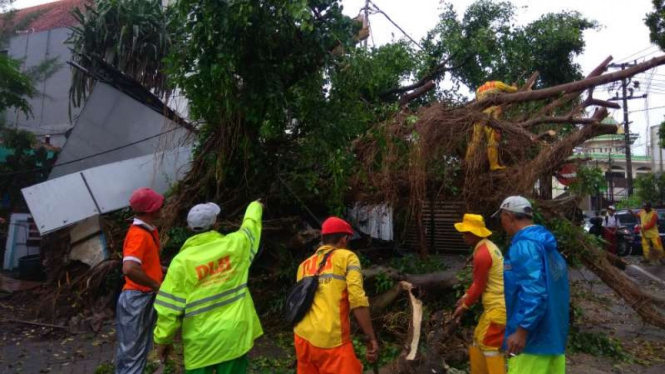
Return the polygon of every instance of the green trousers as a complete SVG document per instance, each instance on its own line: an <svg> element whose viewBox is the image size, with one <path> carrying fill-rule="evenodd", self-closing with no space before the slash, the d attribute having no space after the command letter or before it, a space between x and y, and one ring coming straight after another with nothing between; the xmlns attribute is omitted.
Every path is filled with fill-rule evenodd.
<svg viewBox="0 0 665 374"><path fill-rule="evenodd" d="M508 374L565 374L566 370L566 364L565 355L540 355L526 354L522 353L522 354L509 358L508 363Z"/></svg>
<svg viewBox="0 0 665 374"><path fill-rule="evenodd" d="M248 359L246 354L240 357L233 360L228 361L213 365L201 368L190 370L185 371L186 374L246 374L248 366Z"/></svg>

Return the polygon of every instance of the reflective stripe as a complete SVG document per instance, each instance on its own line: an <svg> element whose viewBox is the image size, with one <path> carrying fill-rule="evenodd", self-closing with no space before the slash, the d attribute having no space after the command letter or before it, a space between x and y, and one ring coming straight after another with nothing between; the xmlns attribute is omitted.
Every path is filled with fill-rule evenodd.
<svg viewBox="0 0 665 374"><path fill-rule="evenodd" d="M219 294L204 298L205 299L198 300L191 303L188 303L186 306L187 309L190 309L199 305L227 296L243 289L247 287L246 283L243 284L233 289L229 290L226 291Z"/></svg>
<svg viewBox="0 0 665 374"><path fill-rule="evenodd" d="M347 274L350 271L355 270L360 271L362 270L360 266L349 265L348 267L347 265Z"/></svg>
<svg viewBox="0 0 665 374"><path fill-rule="evenodd" d="M243 231L247 236L250 241L252 246L254 246L254 242L255 240L252 234L247 228L242 228Z"/></svg>
<svg viewBox="0 0 665 374"><path fill-rule="evenodd" d="M237 295L230 299L217 303L211 305L204 308L199 309L195 311L185 313L184 317L186 318L189 317L206 312L210 310L224 306L230 304L243 298L246 294L246 292L242 292L244 293Z"/></svg>
<svg viewBox="0 0 665 374"><path fill-rule="evenodd" d="M322 274L318 277L321 279L327 278L331 278L341 280L346 281L346 279L344 276L336 274Z"/></svg>
<svg viewBox="0 0 665 374"><path fill-rule="evenodd" d="M185 308L181 306L177 306L163 301L158 299L157 298L154 302L155 304L160 305L165 307L182 313Z"/></svg>
<svg viewBox="0 0 665 374"><path fill-rule="evenodd" d="M160 290L158 293L158 296L164 296L162 297L168 298L181 303L186 303L186 299L177 297L173 295Z"/></svg>
<svg viewBox="0 0 665 374"><path fill-rule="evenodd" d="M250 230L246 228L242 228L242 230L246 235L250 241L251 245L250 246L250 261L252 261L256 255L256 251L254 249L255 239Z"/></svg>
<svg viewBox="0 0 665 374"><path fill-rule="evenodd" d="M126 261L131 261L136 262L140 264L142 264L142 262L139 258L132 256L127 256L123 258L123 264Z"/></svg>
<svg viewBox="0 0 665 374"><path fill-rule="evenodd" d="M483 355L486 357L493 357L500 356L501 354L501 352L497 351L482 351Z"/></svg>

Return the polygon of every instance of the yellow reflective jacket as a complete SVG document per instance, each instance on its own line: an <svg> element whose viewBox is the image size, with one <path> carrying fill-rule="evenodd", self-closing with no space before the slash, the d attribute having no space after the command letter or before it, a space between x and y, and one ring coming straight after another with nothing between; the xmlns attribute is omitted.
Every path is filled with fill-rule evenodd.
<svg viewBox="0 0 665 374"><path fill-rule="evenodd" d="M351 341L350 311L359 307L368 307L369 303L363 287L363 282L360 261L356 254L349 250L340 248L335 250L328 259L319 277L319 284L311 308L305 316L294 328L294 333L316 347L325 349L338 347ZM298 282L304 277L313 276L317 270L326 253L334 249L332 246L324 245L318 249L316 253L300 264L297 275Z"/></svg>
<svg viewBox="0 0 665 374"><path fill-rule="evenodd" d="M645 210L641 210L638 214L641 224L641 228L642 234L645 238L654 239L659 237L658 224L658 217L657 213L653 210L646 212Z"/></svg>
<svg viewBox="0 0 665 374"><path fill-rule="evenodd" d="M514 86L510 86L500 81L489 81L486 82L476 90L476 96L477 100L481 100L490 95L502 93L513 93L517 92L517 88ZM491 106L482 111L484 113L489 114L495 118L499 118L502 113L501 106Z"/></svg>
<svg viewBox="0 0 665 374"><path fill-rule="evenodd" d="M476 98L479 100L483 99L491 94L496 94L505 92L508 93L513 93L517 92L517 87L508 85L500 81L490 81L486 82L476 90Z"/></svg>
<svg viewBox="0 0 665 374"><path fill-rule="evenodd" d="M255 202L249 205L240 230L225 236L215 231L210 231L196 235L187 240L179 253L173 260L155 301L158 318L153 338L157 344L171 344L178 328L182 326L185 369L192 370L235 359L245 354L252 348L255 339L263 334L247 285L249 268L258 250L261 231L262 206Z"/></svg>

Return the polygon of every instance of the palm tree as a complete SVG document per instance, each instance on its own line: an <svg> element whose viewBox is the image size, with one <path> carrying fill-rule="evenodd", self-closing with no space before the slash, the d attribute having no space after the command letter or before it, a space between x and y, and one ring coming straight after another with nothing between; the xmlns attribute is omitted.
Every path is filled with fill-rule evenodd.
<svg viewBox="0 0 665 374"><path fill-rule="evenodd" d="M137 81L162 99L168 99L173 89L168 85L164 60L168 54L172 43L168 13L168 10L163 8L160 0L95 0L93 4L85 5L83 9L77 8L72 12L79 25L72 27L72 34L66 42L71 45L74 62L89 69L96 59L100 59L116 68ZM92 88L93 80L80 70L74 69L70 95L74 105L79 106Z"/></svg>

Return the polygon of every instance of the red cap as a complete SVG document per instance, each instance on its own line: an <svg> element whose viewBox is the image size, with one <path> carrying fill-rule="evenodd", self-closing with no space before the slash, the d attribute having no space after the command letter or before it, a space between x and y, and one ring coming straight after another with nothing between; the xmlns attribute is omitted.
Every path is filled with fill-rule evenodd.
<svg viewBox="0 0 665 374"><path fill-rule="evenodd" d="M129 200L130 206L134 212L139 213L152 213L158 211L162 207L164 199L162 195L157 193L153 190L149 188L139 188L133 192Z"/></svg>
<svg viewBox="0 0 665 374"><path fill-rule="evenodd" d="M322 232L321 230L322 235L334 234L343 233L348 235L352 237L354 233L352 228L349 223L337 217L330 217L324 221L322 225Z"/></svg>

